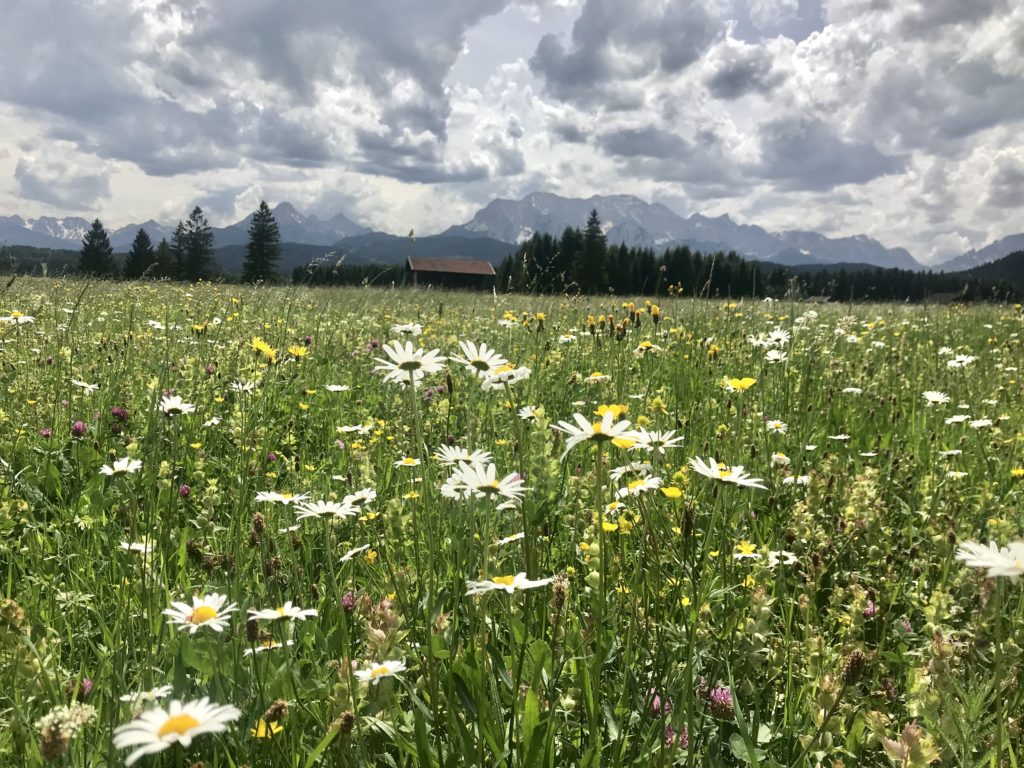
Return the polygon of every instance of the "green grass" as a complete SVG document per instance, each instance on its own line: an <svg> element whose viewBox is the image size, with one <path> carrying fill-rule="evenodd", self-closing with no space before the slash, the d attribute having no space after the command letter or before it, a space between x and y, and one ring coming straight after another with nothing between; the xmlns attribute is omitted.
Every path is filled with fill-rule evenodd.
<svg viewBox="0 0 1024 768"><path fill-rule="evenodd" d="M659 325L646 312L616 335L598 316L627 317L621 300L475 295L425 291L261 289L20 280L0 296L0 317L22 312L35 322L0 323L0 568L5 575L0 638L0 762L40 765L46 753L67 766L119 766L132 752L113 748L113 732L143 707L119 698L167 684L181 701L206 697L242 711L226 730L140 759L143 766L639 766L1010 765L1019 763L1024 590L1009 579L991 579L954 558L967 540L1004 544L1023 538L1021 422L1024 316L1017 307L819 306L663 299ZM455 360L414 390L383 382L370 341L389 342L393 323L422 323L414 345L460 356L458 340L484 342L532 373L526 381L489 393ZM498 478L518 472L528 487L521 505L499 510L493 498L451 500L439 492L451 473L432 456L445 443L493 452ZM579 412L593 422L601 404L623 404L633 427L675 431L684 441L661 456L587 441L563 455L566 435L551 427ZM213 593L237 604L224 632L183 632L162 613L173 603ZM368 487L377 497L352 517L296 521L297 507L255 500L261 490L334 501ZM67 744L40 731L39 718L77 697L96 714ZM663 485L600 515L630 479L612 480L614 468L645 460ZM717 481L687 468L693 457L744 466L765 490ZM467 596L467 581L519 574L555 581L535 589ZM275 608L288 601L319 614L304 621L246 623L247 609ZM791 332L784 362L770 364L748 337L779 328ZM271 739L249 734L276 699L288 704ZM406 670L368 685L351 672L402 661ZM107 477L99 468L125 456L142 461L138 473ZM196 406L193 414L166 416L158 406L168 393ZM945 422L956 413L993 421L989 427ZM723 387L723 378L756 378L745 392ZM926 390L948 392L950 403L926 405ZM977 358L962 369L946 365L957 352ZM533 422L517 417L524 405L544 408ZM276 361L253 349L254 336L266 341ZM149 543L149 555L123 549L121 543ZM642 356L634 350L646 339L661 347ZM775 418L788 425L784 435L765 428ZM235 382L255 382L251 394L232 389ZM281 646L245 655L270 640Z"/></svg>

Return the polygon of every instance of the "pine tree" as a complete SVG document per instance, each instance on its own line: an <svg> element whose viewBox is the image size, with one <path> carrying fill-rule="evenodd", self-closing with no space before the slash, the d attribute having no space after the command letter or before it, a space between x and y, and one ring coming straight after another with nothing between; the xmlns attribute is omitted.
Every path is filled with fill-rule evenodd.
<svg viewBox="0 0 1024 768"><path fill-rule="evenodd" d="M117 266L113 256L113 251L106 232L101 221L97 218L92 224L91 229L85 235L80 253L79 268L83 274L102 277L107 276L113 276L117 274Z"/></svg>
<svg viewBox="0 0 1024 768"><path fill-rule="evenodd" d="M200 207L196 206L190 215L184 226L185 243L184 243L182 276L185 280L194 281L210 277L210 264L213 255L214 243L213 233Z"/></svg>
<svg viewBox="0 0 1024 768"><path fill-rule="evenodd" d="M160 277L173 278L177 276L177 263L173 247L167 242L166 238L162 238L155 251L155 265L153 269L154 276Z"/></svg>
<svg viewBox="0 0 1024 768"><path fill-rule="evenodd" d="M582 246L574 263L574 275L580 291L584 293L594 293L606 291L607 285L607 241L597 211L593 209L588 219L584 233Z"/></svg>
<svg viewBox="0 0 1024 768"><path fill-rule="evenodd" d="M276 272L276 266L281 254L279 227L266 201L262 201L253 216L249 228L249 239L242 277L244 282L268 282L274 279Z"/></svg>
<svg viewBox="0 0 1024 768"><path fill-rule="evenodd" d="M171 267L166 276L175 279L185 279L185 269L186 255L188 244L188 238L184 223L180 220L172 236L170 245L171 263Z"/></svg>
<svg viewBox="0 0 1024 768"><path fill-rule="evenodd" d="M151 238L145 230L140 228L135 237L125 263L123 272L125 278L134 279L142 277L154 265L155 256Z"/></svg>

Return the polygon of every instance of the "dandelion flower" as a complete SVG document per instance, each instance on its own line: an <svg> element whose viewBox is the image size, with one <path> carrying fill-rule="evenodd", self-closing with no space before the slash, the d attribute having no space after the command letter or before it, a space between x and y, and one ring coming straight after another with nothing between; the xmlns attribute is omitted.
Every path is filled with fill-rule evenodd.
<svg viewBox="0 0 1024 768"><path fill-rule="evenodd" d="M189 747L194 738L205 733L218 733L226 731L229 724L240 717L242 713L234 706L213 704L205 697L195 701L186 702L172 700L167 709L157 708L146 711L134 720L115 729L113 740L114 746L119 749L135 748L125 761L126 766L131 766L143 756L160 752L179 742L183 747Z"/></svg>

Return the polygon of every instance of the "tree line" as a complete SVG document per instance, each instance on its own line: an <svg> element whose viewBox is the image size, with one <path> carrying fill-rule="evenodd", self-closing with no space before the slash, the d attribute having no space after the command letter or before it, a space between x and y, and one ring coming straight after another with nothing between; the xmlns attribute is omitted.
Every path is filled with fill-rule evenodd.
<svg viewBox="0 0 1024 768"><path fill-rule="evenodd" d="M956 273L917 272L893 268L789 267L744 258L733 252L702 253L684 245L667 249L659 255L652 249L608 244L596 209L590 214L584 230L568 227L560 237L537 232L496 268L496 287L498 291L550 294L678 295L696 297L817 297L834 301L871 300L919 301L938 296L945 300L1017 300L1021 291L1010 282L988 280Z"/></svg>
<svg viewBox="0 0 1024 768"><path fill-rule="evenodd" d="M166 278L192 282L214 277L218 271L214 258L214 234L201 208L197 205L185 221L180 220L169 242L165 237L155 247L144 227L138 230L125 260L123 269L119 270L109 238L100 219L95 219L83 240L77 267L81 273L90 276L112 278L120 276L127 279ZM246 282L273 282L276 277L276 268L281 252L279 228L267 203L263 200L251 217L242 278Z"/></svg>

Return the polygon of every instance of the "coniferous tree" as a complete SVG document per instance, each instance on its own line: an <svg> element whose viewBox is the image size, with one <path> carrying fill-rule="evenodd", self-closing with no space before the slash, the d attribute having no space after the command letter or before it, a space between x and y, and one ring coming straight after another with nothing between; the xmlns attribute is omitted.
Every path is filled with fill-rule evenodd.
<svg viewBox="0 0 1024 768"><path fill-rule="evenodd" d="M134 279L141 277L154 265L155 257L152 241L145 229L139 228L125 262L123 273L125 278Z"/></svg>
<svg viewBox="0 0 1024 768"><path fill-rule="evenodd" d="M184 223L179 221L177 226L172 236L170 248L173 266L166 276L176 279L185 279L185 268L186 256L188 245L188 238Z"/></svg>
<svg viewBox="0 0 1024 768"><path fill-rule="evenodd" d="M95 219L90 230L85 235L80 253L79 266L80 271L85 274L100 277L117 275L117 266L113 256L113 251L107 234L100 219Z"/></svg>
<svg viewBox="0 0 1024 768"><path fill-rule="evenodd" d="M242 276L243 282L267 282L274 279L276 272L276 266L281 254L280 237L279 228L269 207L265 201L262 201L252 218L249 229L249 238Z"/></svg>
<svg viewBox="0 0 1024 768"><path fill-rule="evenodd" d="M582 247L578 253L574 266L575 279L582 293L593 293L604 292L607 287L607 241L597 212L595 208L589 216L583 236Z"/></svg>
<svg viewBox="0 0 1024 768"><path fill-rule="evenodd" d="M174 278L177 274L177 263L173 248L168 242L166 238L162 238L155 250L154 258L155 262L152 272L156 277Z"/></svg>
<svg viewBox="0 0 1024 768"><path fill-rule="evenodd" d="M200 207L196 205L184 226L185 240L184 244L182 277L190 282L210 277L210 264L213 255L214 241L212 230Z"/></svg>

